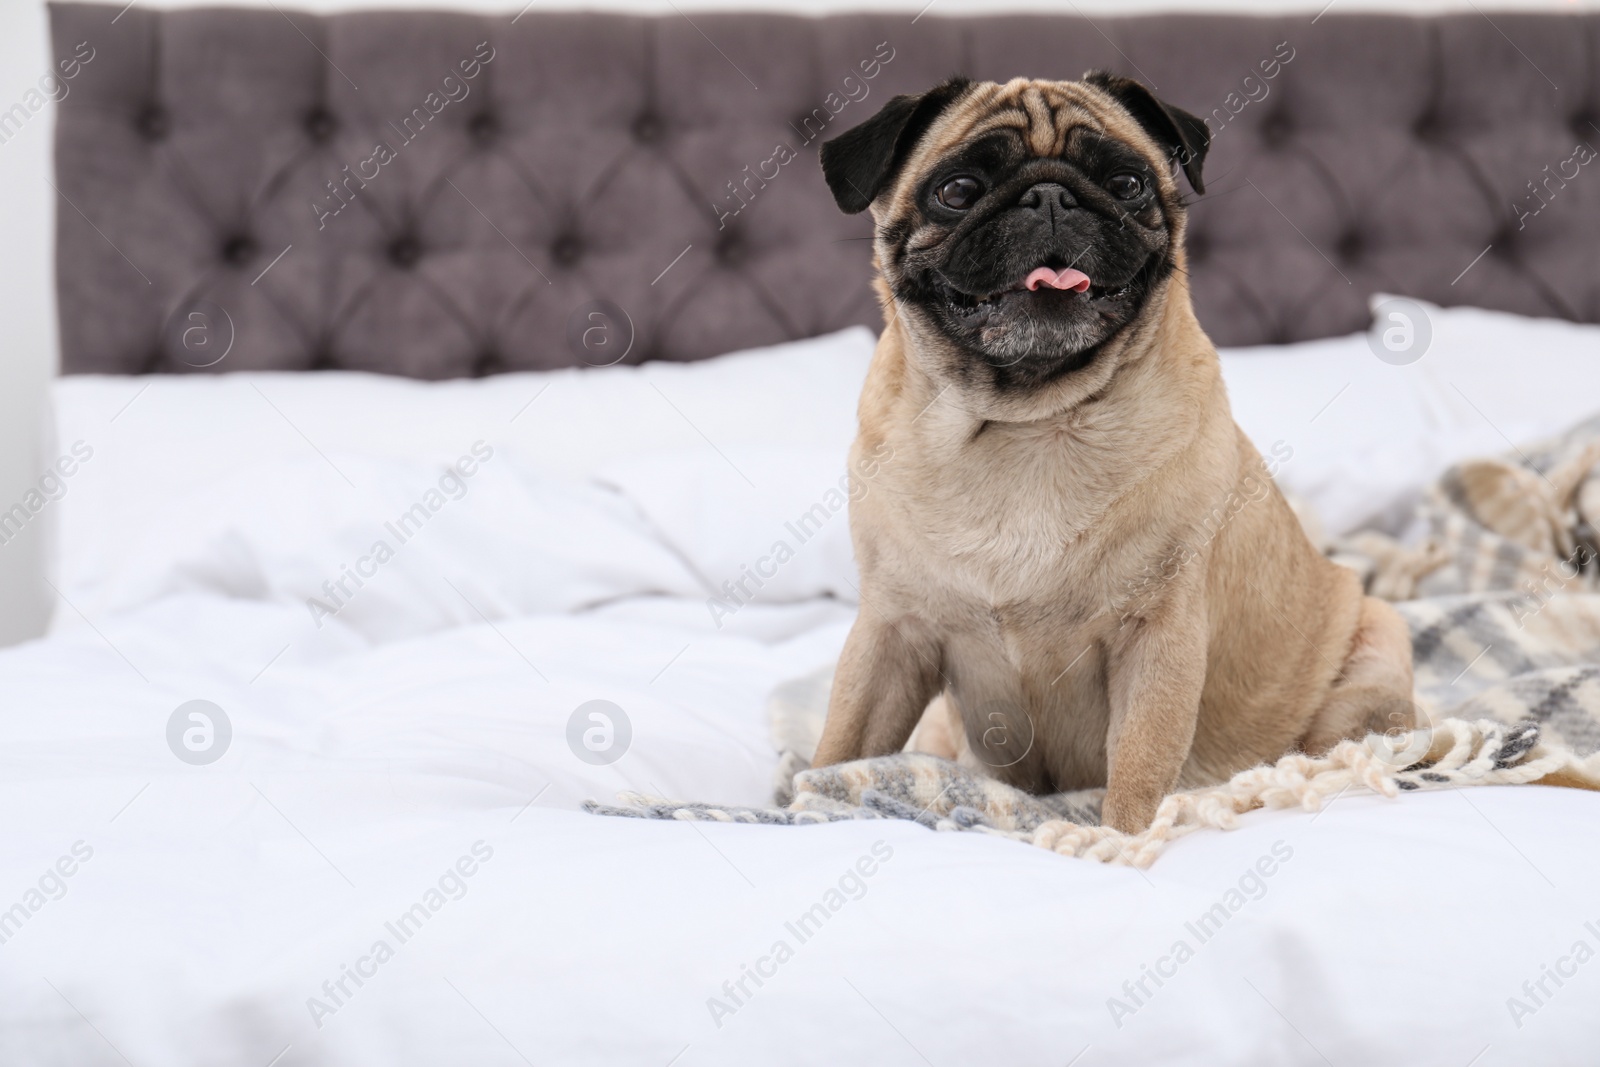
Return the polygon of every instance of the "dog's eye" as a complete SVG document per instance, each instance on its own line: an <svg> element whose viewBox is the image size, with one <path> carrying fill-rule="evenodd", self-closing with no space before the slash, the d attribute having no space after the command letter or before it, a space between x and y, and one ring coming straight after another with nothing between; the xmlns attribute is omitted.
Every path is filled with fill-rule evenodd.
<svg viewBox="0 0 1600 1067"><path fill-rule="evenodd" d="M983 195L983 185L976 179L969 176L958 176L948 180L937 190L936 197L943 206L956 210L967 210Z"/></svg>
<svg viewBox="0 0 1600 1067"><path fill-rule="evenodd" d="M1130 173L1119 173L1106 180L1105 187L1114 197L1124 200L1131 200L1142 194L1145 186L1142 178L1136 174Z"/></svg>

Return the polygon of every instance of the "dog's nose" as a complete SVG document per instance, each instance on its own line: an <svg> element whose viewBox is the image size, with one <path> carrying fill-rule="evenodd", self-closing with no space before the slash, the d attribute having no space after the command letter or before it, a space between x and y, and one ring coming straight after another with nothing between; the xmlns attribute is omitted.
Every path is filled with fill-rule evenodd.
<svg viewBox="0 0 1600 1067"><path fill-rule="evenodd" d="M1033 185L1018 200L1019 207L1036 212L1050 221L1053 227L1064 212L1078 207L1077 202L1070 192L1061 184L1054 182L1044 182Z"/></svg>

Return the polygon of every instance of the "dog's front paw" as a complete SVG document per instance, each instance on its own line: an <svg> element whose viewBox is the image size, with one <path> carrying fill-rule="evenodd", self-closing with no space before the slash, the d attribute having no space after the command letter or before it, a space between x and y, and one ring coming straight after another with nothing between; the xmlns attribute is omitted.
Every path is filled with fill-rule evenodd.
<svg viewBox="0 0 1600 1067"><path fill-rule="evenodd" d="M1158 795L1136 796L1109 790L1102 807L1102 824L1128 834L1137 834L1147 830L1153 820L1162 797Z"/></svg>

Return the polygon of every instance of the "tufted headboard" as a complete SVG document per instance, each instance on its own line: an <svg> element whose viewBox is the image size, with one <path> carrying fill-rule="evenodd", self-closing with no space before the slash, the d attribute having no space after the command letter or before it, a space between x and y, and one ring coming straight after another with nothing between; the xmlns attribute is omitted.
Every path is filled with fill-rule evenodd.
<svg viewBox="0 0 1600 1067"><path fill-rule="evenodd" d="M687 360L881 320L869 289L869 222L837 212L816 166L817 144L866 118L894 93L919 91L950 74L1073 78L1096 66L1144 79L1163 97L1208 119L1215 143L1190 226L1191 281L1201 321L1219 345L1289 342L1364 328L1366 296L1376 290L1592 322L1600 314L1600 15L1471 13L1429 19L1370 15L942 18L895 13L814 18L693 12L656 18L528 10L518 17L393 11L319 17L275 8L159 10L118 4L52 6L54 50L64 87L57 122L58 276L63 371L108 373L343 368L434 378L649 359Z"/></svg>

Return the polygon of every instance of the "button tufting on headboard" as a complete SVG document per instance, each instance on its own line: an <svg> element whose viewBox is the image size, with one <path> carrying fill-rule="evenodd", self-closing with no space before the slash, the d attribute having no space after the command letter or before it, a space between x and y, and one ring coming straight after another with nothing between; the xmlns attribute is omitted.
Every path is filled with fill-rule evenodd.
<svg viewBox="0 0 1600 1067"><path fill-rule="evenodd" d="M632 128L633 135L640 142L646 144L653 144L662 138L664 131L664 124L660 116L652 112L644 112L635 119Z"/></svg>
<svg viewBox="0 0 1600 1067"><path fill-rule="evenodd" d="M392 241L388 247L388 257L391 263L402 269L409 269L415 266L421 257L422 251L420 243L414 236L407 234L399 237Z"/></svg>
<svg viewBox="0 0 1600 1067"><path fill-rule="evenodd" d="M140 134L147 140L158 141L166 137L169 127L168 113L159 104L151 103L140 109L135 124Z"/></svg>
<svg viewBox="0 0 1600 1067"><path fill-rule="evenodd" d="M305 129L308 136L315 142L322 143L329 140L337 128L337 120L330 112L319 106L308 113L305 120Z"/></svg>
<svg viewBox="0 0 1600 1067"><path fill-rule="evenodd" d="M228 264L239 267L249 263L253 258L256 252L256 244L248 235L233 235L226 239L222 246L222 257Z"/></svg>
<svg viewBox="0 0 1600 1067"><path fill-rule="evenodd" d="M838 213L816 166L818 144L867 118L895 93L920 91L949 75L1074 78L1097 66L1155 82L1158 95L1205 118L1214 136L1204 195L1192 197L1190 283L1203 326L1223 345L1301 340L1364 328L1366 296L1380 290L1590 322L1600 313L1600 13L1403 18L1332 11L1321 17L1161 16L1084 21L1067 15L952 18L885 13L813 18L743 14L648 17L529 10L517 18L418 11L311 15L272 8L155 10L118 4L52 6L54 54L80 63L57 119L58 274L63 371L127 373L343 367L438 379L654 358L685 360L882 320L870 287L870 221ZM235 331L227 357L212 364L172 347L192 308L203 305ZM588 352L583 340L596 307L623 343Z"/></svg>
<svg viewBox="0 0 1600 1067"><path fill-rule="evenodd" d="M487 143L493 140L498 132L498 122L494 114L488 111L480 111L472 117L468 124L468 130L474 139L481 143Z"/></svg>

